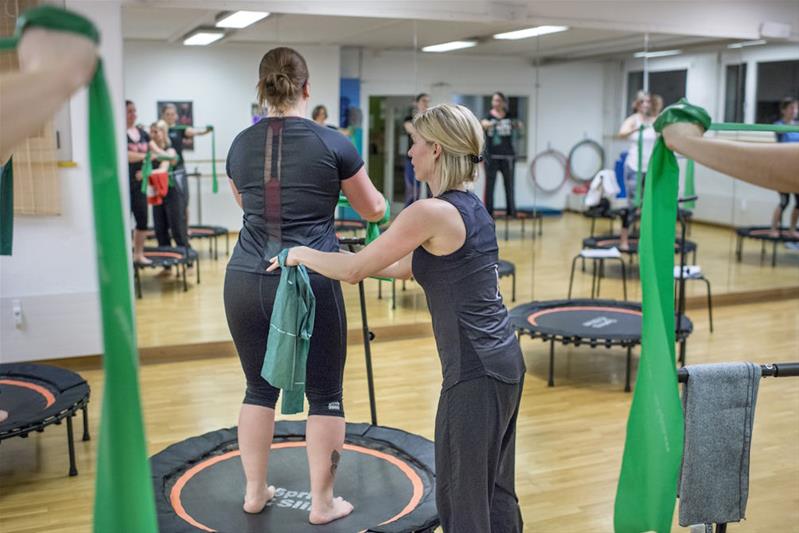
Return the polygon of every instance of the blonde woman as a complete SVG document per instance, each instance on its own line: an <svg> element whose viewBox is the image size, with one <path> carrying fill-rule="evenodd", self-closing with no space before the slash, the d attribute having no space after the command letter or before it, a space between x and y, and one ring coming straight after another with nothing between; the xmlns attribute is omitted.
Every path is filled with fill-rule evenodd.
<svg viewBox="0 0 799 533"><path fill-rule="evenodd" d="M467 189L476 176L485 137L479 120L465 107L444 104L429 109L413 118L413 144L409 153L417 179L429 185L435 197L415 202L403 210L385 234L356 254L327 253L305 247L291 248L287 265L303 264L326 277L355 283L373 274L408 279L412 274L425 290L443 370L443 381L436 418L435 439L436 461L436 500L444 532L521 532L522 522L514 487L515 428L525 370L522 355L499 290L497 272L498 252L494 222L480 199ZM269 270L278 268L274 260Z"/></svg>
<svg viewBox="0 0 799 533"><path fill-rule="evenodd" d="M155 234L159 246L166 247L171 247L174 239L174 245L178 247L188 247L188 239L183 212L184 203L181 195L170 175L170 183L168 193L163 199L162 204L153 206L153 214ZM158 120L150 125L150 150L153 161L153 170L172 171L180 158L170 141L168 124L163 120Z"/></svg>

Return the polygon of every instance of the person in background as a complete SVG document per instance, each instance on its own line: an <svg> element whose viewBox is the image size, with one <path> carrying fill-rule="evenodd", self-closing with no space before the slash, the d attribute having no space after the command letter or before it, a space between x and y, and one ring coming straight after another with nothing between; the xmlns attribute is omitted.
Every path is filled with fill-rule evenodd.
<svg viewBox="0 0 799 533"><path fill-rule="evenodd" d="M799 102L796 98L788 97L781 100L780 107L781 118L774 124L795 125L799 124L797 117L799 114ZM790 194L787 192L779 192L780 202L773 212L770 235L774 237L780 237L780 229L784 212L788 206L790 199ZM794 238L799 238L799 193L794 193L794 204L790 219L790 224L788 227L788 235ZM777 142L784 143L799 143L799 133L796 132L776 133Z"/></svg>
<svg viewBox="0 0 799 533"><path fill-rule="evenodd" d="M318 105L313 108L311 116L312 116L312 120L321 126L329 128L338 131L337 127L326 122L328 118L328 113L326 107L323 105Z"/></svg>
<svg viewBox="0 0 799 533"><path fill-rule="evenodd" d="M414 169L411 163L411 158L406 154L404 169L405 187L405 208L421 197L421 183L416 179ZM413 142L412 137L414 130L412 122L414 117L428 109L430 104L430 96L426 93L419 93L416 97L412 112L404 118L403 127L408 137L408 147L412 146Z"/></svg>
<svg viewBox="0 0 799 533"><path fill-rule="evenodd" d="M516 208L514 196L514 177L516 156L513 144L513 131L523 129L523 123L514 116L509 113L507 97L501 92L495 92L492 96L490 112L480 122L486 133L486 184L484 196L484 201L489 214L493 216L494 204L494 191L498 172L502 173L506 199L506 215L513 218L516 213Z"/></svg>
<svg viewBox="0 0 799 533"><path fill-rule="evenodd" d="M172 147L168 133L168 124L162 120L150 124L150 142L149 146L151 154L153 171L164 171L170 173L170 181L168 191L161 204L153 206L153 213L156 239L159 247L171 247L174 239L174 246L188 248L187 232L184 226L184 206L181 194L176 186L173 178L174 168L178 160L177 151ZM167 266L162 273L167 273L171 270Z"/></svg>
<svg viewBox="0 0 799 533"><path fill-rule="evenodd" d="M622 227L620 235L620 249L629 250L629 236L630 228L635 219L637 210L634 201L637 183L636 177L638 170L639 148L638 149L639 135L642 135L641 172L640 183L643 188L649 160L652 153L657 135L653 127L654 119L652 115L652 101L649 94L639 91L633 104L633 114L626 118L618 133L618 138L630 141L627 157L625 161L624 178L628 203L627 209L622 215ZM640 191L641 197L644 191Z"/></svg>
<svg viewBox="0 0 799 533"><path fill-rule="evenodd" d="M133 261L142 265L147 265L153 262L144 256L144 246L148 224L148 211L147 194L142 191L142 172L143 162L147 155L150 139L149 135L141 126L136 124L137 112L135 104L131 100L126 100L127 152L129 176L130 203L135 222L135 226L133 234Z"/></svg>
<svg viewBox="0 0 799 533"><path fill-rule="evenodd" d="M657 94L651 94L651 103L652 107L651 116L656 119L662 111L664 107L664 102L663 97Z"/></svg>

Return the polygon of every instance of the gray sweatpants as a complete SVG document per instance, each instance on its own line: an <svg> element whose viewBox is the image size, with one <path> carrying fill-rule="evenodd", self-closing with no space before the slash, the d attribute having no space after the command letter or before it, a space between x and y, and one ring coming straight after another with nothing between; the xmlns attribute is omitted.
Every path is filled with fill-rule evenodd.
<svg viewBox="0 0 799 533"><path fill-rule="evenodd" d="M517 533L522 531L522 518L514 486L515 460L515 429L523 383L506 384L488 376L460 383L441 393L436 419L435 432L436 500L442 527L445 533Z"/></svg>

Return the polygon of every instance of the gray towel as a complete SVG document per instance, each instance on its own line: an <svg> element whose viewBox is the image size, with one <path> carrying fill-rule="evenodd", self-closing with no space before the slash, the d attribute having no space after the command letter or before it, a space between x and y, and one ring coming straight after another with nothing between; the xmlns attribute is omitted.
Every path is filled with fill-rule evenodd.
<svg viewBox="0 0 799 533"><path fill-rule="evenodd" d="M679 525L737 522L744 518L748 495L749 461L753 419L761 370L759 365L748 363L694 365L687 367L689 377L683 393L683 404L685 412L685 442L679 490Z"/></svg>

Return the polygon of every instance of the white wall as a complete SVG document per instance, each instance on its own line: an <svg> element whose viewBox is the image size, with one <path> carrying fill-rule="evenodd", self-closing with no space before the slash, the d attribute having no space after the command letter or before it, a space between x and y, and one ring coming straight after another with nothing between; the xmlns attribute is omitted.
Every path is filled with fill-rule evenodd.
<svg viewBox="0 0 799 533"><path fill-rule="evenodd" d="M125 97L136 102L140 123L148 124L157 118L157 100L189 100L194 102L194 117L196 125L214 124L216 131L216 160L224 160L231 142L237 134L251 124L250 105L256 101L256 84L258 80L258 65L264 53L276 45L260 44L222 43L206 47L187 47L180 44L169 44L147 41L124 41L124 79ZM219 194L212 194L210 177L211 141L210 136L196 138L194 152L185 152L186 166L191 171L196 165L203 174L202 216L204 224L218 224L236 231L241 225L241 211L233 201L228 188L224 162L216 163L220 184ZM294 48L305 57L310 73L311 98L308 114L316 104L326 105L331 122L335 121L339 111L339 48L335 46L300 46ZM197 223L196 180L191 180L191 223Z"/></svg>
<svg viewBox="0 0 799 533"><path fill-rule="evenodd" d="M100 353L102 342L100 327L98 290L88 156L87 105L85 91L81 91L70 102L73 159L77 164L76 168L60 170L62 197L62 214L58 216L15 218L13 256L0 258L0 362L22 361ZM68 0L65 7L81 12L97 25L103 37L101 52L114 109L124 110L122 91L122 52L120 10L119 3ZM23 322L20 328L16 327L12 318L12 307L16 301L22 305ZM121 182L127 184L127 168L120 158L119 170ZM124 123L124 113L116 117L116 124ZM124 141L120 136L119 153L123 153Z"/></svg>
<svg viewBox="0 0 799 533"><path fill-rule="evenodd" d="M575 63L540 67L538 74L539 83L538 104L536 108L536 69L528 59L512 57L473 57L454 55L405 52L384 52L364 51L361 61L361 108L368 109L369 96L409 95L425 92L430 93L433 104L451 101L455 94L490 94L498 89L509 96L527 96L529 100L529 117L523 117L528 134L528 160L516 163L516 201L518 206L536 205L563 208L566 194L575 183L568 182L556 193L544 194L533 186L528 167L534 155L550 146L567 154L574 144L586 137L598 140L602 137L603 67L600 63ZM495 190L495 205L504 207L505 199L500 177ZM358 67L345 63L341 66L348 73L358 72ZM364 125L365 142L368 146L368 120ZM477 184L478 192L482 191L483 183L481 178ZM554 172L561 172L559 168L546 165ZM350 60L355 60L357 55L349 53Z"/></svg>
<svg viewBox="0 0 799 533"><path fill-rule="evenodd" d="M686 96L691 103L704 107L711 115L714 122L723 122L726 64L747 62L747 74L745 100L745 122L753 122L755 117L757 76L757 63L763 61L799 60L799 45L767 45L715 53L696 53L649 60L649 71L687 69ZM701 166L697 164L695 177L696 191L699 197L695 210L696 219L731 225L768 225L778 197L774 192L739 181ZM617 71L615 85L623 87L617 98L615 114L618 125L625 114L626 83L628 72L643 69L643 60L629 60ZM769 142L774 138L769 134L725 134L720 137ZM625 146L621 143L613 143L614 158ZM608 132L613 131L614 124L610 123Z"/></svg>

